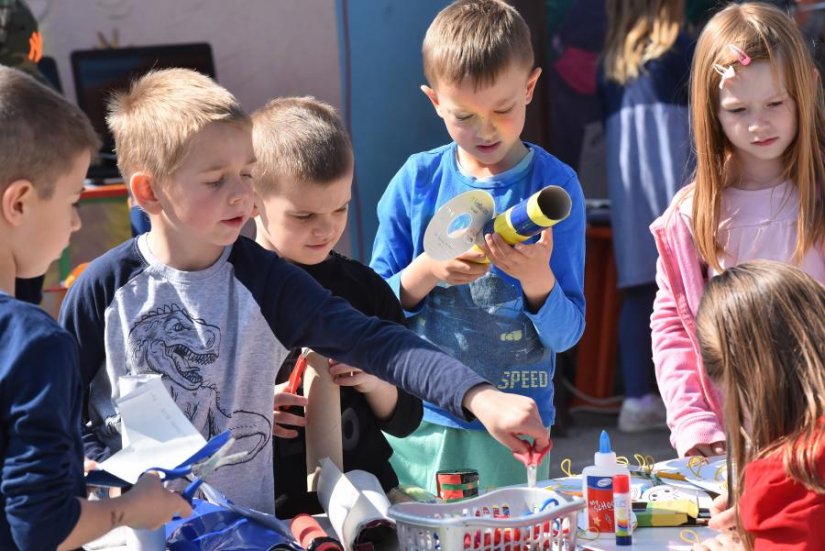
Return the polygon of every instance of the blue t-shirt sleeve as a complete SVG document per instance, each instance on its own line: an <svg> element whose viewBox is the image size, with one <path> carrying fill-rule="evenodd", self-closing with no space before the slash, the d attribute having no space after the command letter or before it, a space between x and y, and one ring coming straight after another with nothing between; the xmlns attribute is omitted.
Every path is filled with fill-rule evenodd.
<svg viewBox="0 0 825 551"><path fill-rule="evenodd" d="M383 278L387 281L396 296L400 298L400 274L413 260L413 243L411 228L409 190L415 180L414 162L411 158L393 177L378 204L377 211L379 224L374 242L370 266Z"/></svg>
<svg viewBox="0 0 825 551"><path fill-rule="evenodd" d="M570 348L576 344L583 333L585 324L585 303L583 289L585 250L585 204L582 189L577 177L571 170L569 179L561 186L570 194L572 202L571 212L568 218L553 227L553 251L551 256L550 265L556 279L556 283L541 308L535 314L525 310L525 314L533 323L543 345L556 352L561 352Z"/></svg>
<svg viewBox="0 0 825 551"><path fill-rule="evenodd" d="M4 350L2 391L3 429L6 433L0 489L5 501L5 518L15 544L22 549L53 549L67 537L77 522L80 514L80 505L77 499L83 490L79 435L80 393L76 346L71 337L55 325L24 335L18 335L16 350Z"/></svg>
<svg viewBox="0 0 825 551"><path fill-rule="evenodd" d="M361 367L365 371L388 381L418 397L436 404L462 418L467 418L467 412L461 407L464 396L472 387L488 382L468 367L442 352L399 324L364 315L352 308L345 300L334 297L303 271L280 261L267 279L269 283L262 308L277 338L288 348L305 346L336 360Z"/></svg>

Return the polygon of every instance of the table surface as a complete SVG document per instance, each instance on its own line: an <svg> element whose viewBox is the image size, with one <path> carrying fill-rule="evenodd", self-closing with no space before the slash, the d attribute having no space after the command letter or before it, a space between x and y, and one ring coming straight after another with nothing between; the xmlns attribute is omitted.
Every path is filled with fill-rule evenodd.
<svg viewBox="0 0 825 551"><path fill-rule="evenodd" d="M615 536L606 536L592 540L579 537L577 543L577 550L586 551L619 551L628 550L637 551L658 550L689 551L693 545L680 538L684 534L692 541L703 541L713 537L716 533L705 526L684 526L680 527L646 527L637 529L633 535L633 547L615 545ZM125 545L126 528L118 528L98 540L83 547L90 551L129 551ZM546 486L551 484L551 479L537 482L538 487ZM321 523L331 530L326 520L325 516L317 515ZM691 531L696 535L687 535L685 531Z"/></svg>
<svg viewBox="0 0 825 551"><path fill-rule="evenodd" d="M693 530L701 541L714 537L715 532L704 526L689 526L685 527L652 527L640 528L633 534L633 547L621 546L616 546L614 538L604 538L592 541L587 541L581 538L577 542L579 549L597 551L619 551L631 549L635 551L642 550L690 550L692 545L679 537L685 529Z"/></svg>

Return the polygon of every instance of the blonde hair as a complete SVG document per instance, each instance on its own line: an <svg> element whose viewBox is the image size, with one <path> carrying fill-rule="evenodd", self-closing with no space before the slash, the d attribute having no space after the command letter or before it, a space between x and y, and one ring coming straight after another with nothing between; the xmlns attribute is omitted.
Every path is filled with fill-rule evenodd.
<svg viewBox="0 0 825 551"><path fill-rule="evenodd" d="M604 63L606 78L622 84L636 78L642 73L645 64L662 56L672 47L678 36L684 20L684 0L607 0L607 17L608 25L604 51Z"/></svg>
<svg viewBox="0 0 825 551"><path fill-rule="evenodd" d="M795 258L799 263L807 250L825 238L825 166L822 161L825 148L825 111L822 88L813 60L803 37L791 19L779 9L765 4L751 3L728 6L710 20L699 38L692 65L690 90L691 119L696 151L695 189L693 196L693 227L698 251L703 260L716 270L721 271L718 255L721 250L717 237L721 192L730 182L725 180L733 152L718 119L720 77L713 65L736 66L737 57L728 45L738 46L754 61L769 61L775 69L782 68L787 91L796 104L798 126L797 135L783 155L784 178L792 181L798 188L800 204Z"/></svg>
<svg viewBox="0 0 825 551"><path fill-rule="evenodd" d="M526 23L516 9L500 0L457 0L439 12L427 30L422 47L423 67L428 83L434 87L439 83L456 84L469 78L475 88L494 83L496 78L514 62L529 70L533 66L534 58L529 29Z"/></svg>
<svg viewBox="0 0 825 551"><path fill-rule="evenodd" d="M741 492L744 467L749 461L775 453L780 454L787 476L814 492L825 493L825 482L817 469L824 434L825 398L825 287L799 269L783 263L762 260L749 262L732 267L709 281L697 314L697 334L704 365L710 377L720 383L726 397L724 410L730 456L737 468L736 480L729 479L732 499L737 499Z"/></svg>
<svg viewBox="0 0 825 551"><path fill-rule="evenodd" d="M253 125L253 142L257 160L253 168L254 184L257 192L263 195L276 191L279 178L292 178L301 182L328 183L337 180L353 170L353 155L351 142L345 127L333 107L312 97L288 97L273 99L252 115Z"/></svg>
<svg viewBox="0 0 825 551"><path fill-rule="evenodd" d="M129 181L134 172L144 171L162 181L178 169L186 156L191 139L207 125L214 122L231 122L248 126L252 122L232 94L210 78L193 70L176 68L152 71L133 82L128 91L116 94L109 100L107 122L114 136L119 169L125 181Z"/></svg>
<svg viewBox="0 0 825 551"><path fill-rule="evenodd" d="M78 108L53 91L21 71L13 68L0 66L0 192L4 192L8 185L17 180L26 180L32 183L41 198L48 199L54 191L56 180L69 171L79 155L87 151L95 155L100 147L99 139L87 118Z"/></svg>

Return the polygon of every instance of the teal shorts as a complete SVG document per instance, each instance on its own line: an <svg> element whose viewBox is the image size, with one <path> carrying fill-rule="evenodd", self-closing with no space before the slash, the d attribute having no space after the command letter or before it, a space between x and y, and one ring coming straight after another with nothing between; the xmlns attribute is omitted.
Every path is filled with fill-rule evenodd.
<svg viewBox="0 0 825 551"><path fill-rule="evenodd" d="M453 428L422 421L421 425L409 436L402 438L385 435L394 451L390 461L401 483L415 485L436 494L436 472L443 470L455 471L474 468L479 474L479 490L484 492L505 486L527 483L526 467L512 455L511 451L486 432ZM550 453L537 468L537 480L549 479Z"/></svg>

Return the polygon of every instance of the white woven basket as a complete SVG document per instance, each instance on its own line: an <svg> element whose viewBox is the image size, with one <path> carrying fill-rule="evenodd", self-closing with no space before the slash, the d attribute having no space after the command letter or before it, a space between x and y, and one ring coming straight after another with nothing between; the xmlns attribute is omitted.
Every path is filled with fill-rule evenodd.
<svg viewBox="0 0 825 551"><path fill-rule="evenodd" d="M461 551L468 549L487 551L520 551L544 549L562 551L575 549L578 512L584 509L585 501L548 490L533 488L504 488L460 502L440 504L408 503L393 505L389 510L389 516L396 521L400 549L407 551Z"/></svg>

